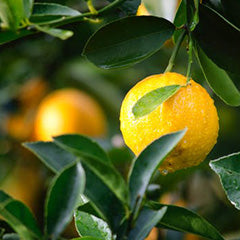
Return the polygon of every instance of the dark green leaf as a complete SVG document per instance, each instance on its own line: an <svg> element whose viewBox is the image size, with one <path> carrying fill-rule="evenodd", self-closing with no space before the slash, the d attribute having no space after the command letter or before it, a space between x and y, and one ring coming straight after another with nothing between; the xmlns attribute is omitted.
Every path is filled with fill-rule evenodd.
<svg viewBox="0 0 240 240"><path fill-rule="evenodd" d="M111 240L111 232L106 222L105 222L101 219L96 217L96 216L90 214L82 211L80 209L82 208L78 208L75 212L75 222L76 228L80 236L90 236L98 238L104 240Z"/></svg>
<svg viewBox="0 0 240 240"><path fill-rule="evenodd" d="M142 117L152 112L153 111L160 105L165 101L175 94L181 87L180 85L171 85L169 86L161 87L149 92L139 99L135 104L132 109L132 111L136 119L137 118Z"/></svg>
<svg viewBox="0 0 240 240"><path fill-rule="evenodd" d="M240 8L240 1L234 0L221 0L221 4L225 14L226 18L232 22L234 24L239 27L240 27L240 14L239 16Z"/></svg>
<svg viewBox="0 0 240 240"><path fill-rule="evenodd" d="M62 136L54 138L54 142L61 147L67 151L68 151L77 156L81 157L81 159L85 166L86 166L105 183L105 185L109 187L111 190L123 203L128 204L128 192L126 184L120 173L116 171L116 170L112 165L97 156L97 158L93 156L84 156L81 148L79 148L80 144L75 141L79 138L79 135L70 135L68 136Z"/></svg>
<svg viewBox="0 0 240 240"><path fill-rule="evenodd" d="M73 35L73 32L68 30L66 30L55 28L51 28L43 26L35 25L36 29L40 31L48 34L54 37L60 38L61 40L65 40L69 38Z"/></svg>
<svg viewBox="0 0 240 240"><path fill-rule="evenodd" d="M239 44L240 40L240 31L215 11L204 5L200 5L199 8L200 20L194 32L194 36L197 40L198 44L208 57L221 68L233 73L240 74L240 64L239 60L240 52Z"/></svg>
<svg viewBox="0 0 240 240"><path fill-rule="evenodd" d="M109 69L109 68L126 67L134 64L150 56L161 48L164 42L171 37L174 31L174 25L165 19L151 16L132 16L134 17L129 17L118 20L106 25L96 32L90 39L86 45L83 54L92 62L99 67Z"/></svg>
<svg viewBox="0 0 240 240"><path fill-rule="evenodd" d="M20 30L16 32L10 31L11 30L5 31L0 31L0 45L4 44L25 36L33 34L34 32L29 30L23 29Z"/></svg>
<svg viewBox="0 0 240 240"><path fill-rule="evenodd" d="M216 240L224 240L224 239L218 231L209 223L206 220L195 213L187 209L181 207L170 205L162 204L155 202L150 202L146 205L154 210L162 209L162 207L167 206L167 210L163 217L160 221L158 225L159 227L164 228L170 229L182 232L187 232L201 236L209 239Z"/></svg>
<svg viewBox="0 0 240 240"><path fill-rule="evenodd" d="M133 164L129 179L130 198L131 202L131 208L135 208L134 207L136 203L140 205L143 197L153 175L159 166L182 138L186 132L186 128L185 130L180 131L165 135L156 140L144 149L140 155L136 159Z"/></svg>
<svg viewBox="0 0 240 240"><path fill-rule="evenodd" d="M19 235L22 239L27 240L31 240L34 238L41 238L42 235L38 227L35 219L29 209L22 203L18 201L13 199L8 195L2 191L0 189L0 215L4 217L4 218L7 222Z"/></svg>
<svg viewBox="0 0 240 240"><path fill-rule="evenodd" d="M74 134L66 134L68 135L57 136L59 137L54 137L55 144L56 143L62 144L68 143L69 148L71 148L71 152L78 155L78 156L87 157L93 157L98 159L106 163L111 163L110 160L105 151L101 148L99 144L88 137L82 135Z"/></svg>
<svg viewBox="0 0 240 240"><path fill-rule="evenodd" d="M17 234L13 233L9 233L11 234L5 234L2 239L3 240L20 240L20 238Z"/></svg>
<svg viewBox="0 0 240 240"><path fill-rule="evenodd" d="M54 3L35 3L33 9L32 17L33 16L76 16L82 14L78 11L73 9L66 6Z"/></svg>
<svg viewBox="0 0 240 240"><path fill-rule="evenodd" d="M140 214L137 220L134 228L130 231L129 235L128 240L144 240L148 235L154 226L155 227L158 223L163 217L167 210L167 207L163 207L159 210L153 210L149 208L145 207L144 207L140 213Z"/></svg>
<svg viewBox="0 0 240 240"><path fill-rule="evenodd" d="M53 240L58 238L59 234L63 231L72 218L74 210L77 206L80 194L82 194L84 190L85 184L85 174L80 163L78 163L65 169L59 174L55 178L51 187L48 193L45 209L46 227L46 232Z"/></svg>
<svg viewBox="0 0 240 240"><path fill-rule="evenodd" d="M81 237L79 238L75 238L71 240L103 240L98 238L92 237Z"/></svg>
<svg viewBox="0 0 240 240"><path fill-rule="evenodd" d="M34 142L24 143L23 145L28 149L34 153L46 166L56 173L61 171L64 168L69 165L74 163L76 161L76 157L59 147L55 144L52 142L44 142L38 141L40 142Z"/></svg>
<svg viewBox="0 0 240 240"><path fill-rule="evenodd" d="M210 162L210 167L217 173L220 178L221 182L226 193L228 198L235 207L240 210L240 153L236 153L229 155Z"/></svg>
<svg viewBox="0 0 240 240"><path fill-rule="evenodd" d="M198 47L196 51L198 60L206 80L215 93L227 104L231 105L232 106L239 106L240 104L240 93L238 89L236 87L231 79L225 71L220 68L209 59L202 50Z"/></svg>
<svg viewBox="0 0 240 240"><path fill-rule="evenodd" d="M23 20L24 16L24 10L23 1L21 0L1 0L0 3L0 17L3 23L4 27L6 27L14 31L19 27L21 21Z"/></svg>
<svg viewBox="0 0 240 240"><path fill-rule="evenodd" d="M141 0L126 0L121 2L123 3L118 7L128 15L135 15L139 6L141 2ZM115 0L110 0L108 1L112 2Z"/></svg>
<svg viewBox="0 0 240 240"><path fill-rule="evenodd" d="M102 218L101 214L99 212L96 208L97 207L94 207L93 203L89 201L88 201L84 203L80 203L83 205L78 206L77 211L78 211L82 212L87 213L94 216L98 218Z"/></svg>

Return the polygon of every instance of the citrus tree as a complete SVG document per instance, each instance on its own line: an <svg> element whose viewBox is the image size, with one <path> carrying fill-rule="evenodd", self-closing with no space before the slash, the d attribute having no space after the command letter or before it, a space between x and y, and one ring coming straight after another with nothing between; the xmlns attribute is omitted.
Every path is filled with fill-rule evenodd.
<svg viewBox="0 0 240 240"><path fill-rule="evenodd" d="M173 23L163 18L152 16L135 16L140 4L140 0L110 0L97 9L91 0L86 1L88 11L82 13L67 6L54 3L35 3L31 0L1 0L0 5L0 16L1 22L0 43L4 44L11 41L41 32L66 40L75 33L67 29L70 23L88 22L90 26L95 25L94 34L86 36L87 41L82 53L87 59L100 68L107 69L130 67L157 52L168 39L172 38L175 45L164 73L146 78L129 91L123 102L121 110L121 129L126 143L136 155L133 161L126 181L116 169L106 153L94 140L82 135L68 134L54 137L49 143L43 141L24 143L24 146L34 153L55 175L47 194L44 212L44 229L40 229L33 215L27 207L4 192L0 190L0 214L17 234L4 234L3 228L0 235L4 239L64 239L61 234L73 216L80 237L74 239L102 240L120 239L137 240L145 239L154 227L163 228L192 233L209 239L220 240L225 239L208 221L188 209L172 205L168 205L149 200L147 193L149 185L158 168L164 174L195 165L203 161L216 142L219 127L217 112L212 99L203 87L191 80L192 61L197 61L201 68L205 78L212 90L227 104L233 106L240 106L240 94L234 82L238 77L240 69L238 59L240 50L238 46L240 36L238 11L240 6L235 0L213 1L182 0L178 9ZM210 166L219 176L229 199L237 209L240 209L239 172L240 174L239 152L210 162ZM186 66L186 77L172 72L177 54L182 45L186 47L189 62Z"/></svg>

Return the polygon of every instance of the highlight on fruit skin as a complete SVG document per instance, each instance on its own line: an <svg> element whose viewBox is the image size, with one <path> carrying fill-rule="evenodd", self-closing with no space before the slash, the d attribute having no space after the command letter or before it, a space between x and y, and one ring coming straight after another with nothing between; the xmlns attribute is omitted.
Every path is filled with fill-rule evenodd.
<svg viewBox="0 0 240 240"><path fill-rule="evenodd" d="M126 145L137 155L153 141L166 134L187 128L187 131L185 135L172 152L163 162L159 169L163 173L173 172L177 170L197 165L203 161L216 143L219 128L218 115L213 100L204 88L196 82L192 80L186 85L187 81L186 77L177 73L170 72L162 74L153 75L146 78L136 84L126 95L122 103L120 115L120 126ZM137 101L149 92L158 88L164 87L171 85L185 85L172 96L147 115L136 119L132 111L133 107Z"/></svg>
<svg viewBox="0 0 240 240"><path fill-rule="evenodd" d="M35 140L49 141L53 139L51 137L63 134L81 134L90 136L95 137L101 137L105 135L107 130L107 125L105 116L101 107L94 99L84 92L73 88L66 88L64 89L56 90L44 98L40 104L37 112L35 121L34 126L34 136Z"/></svg>

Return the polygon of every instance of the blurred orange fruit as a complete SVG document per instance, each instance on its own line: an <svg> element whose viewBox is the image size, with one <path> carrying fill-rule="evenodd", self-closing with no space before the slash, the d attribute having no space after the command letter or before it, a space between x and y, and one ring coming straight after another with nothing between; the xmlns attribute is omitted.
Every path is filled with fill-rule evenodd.
<svg viewBox="0 0 240 240"><path fill-rule="evenodd" d="M77 133L90 136L97 137L103 136L106 132L106 120L103 112L99 104L95 100L85 93L76 89L70 88L65 89L57 90L51 93L43 99L39 106L36 116L34 127L35 140L41 140L46 141L51 140L53 136L64 134Z"/></svg>
<svg viewBox="0 0 240 240"><path fill-rule="evenodd" d="M147 238L144 239L147 240L157 240L158 238L159 233L157 228L155 226L151 231Z"/></svg>
<svg viewBox="0 0 240 240"><path fill-rule="evenodd" d="M136 15L139 16L150 15L150 14L143 3L141 3L138 8L137 13Z"/></svg>

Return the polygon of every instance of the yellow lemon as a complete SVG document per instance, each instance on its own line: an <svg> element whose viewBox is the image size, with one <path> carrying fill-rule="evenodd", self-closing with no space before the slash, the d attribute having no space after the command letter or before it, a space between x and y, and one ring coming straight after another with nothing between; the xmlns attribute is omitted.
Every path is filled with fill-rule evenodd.
<svg viewBox="0 0 240 240"><path fill-rule="evenodd" d="M139 16L143 16L146 15L144 16L150 15L150 14L143 3L141 3L138 8L137 13L136 15Z"/></svg>
<svg viewBox="0 0 240 240"><path fill-rule="evenodd" d="M121 123L121 129L125 142L133 152L137 155L149 144L163 135L186 128L188 129L185 135L172 152L164 161L159 170L162 172L173 172L176 170L196 165L203 161L215 144L218 135L219 125L217 112L213 101L207 92L203 87L192 80L186 85L187 78L180 74L169 72L164 74L154 75L148 77L138 83L129 91L124 100L121 107L120 119ZM153 111L147 115L136 119L132 112L132 108L139 99L152 90L163 87L176 84L183 85L178 92L160 105Z"/></svg>
<svg viewBox="0 0 240 240"><path fill-rule="evenodd" d="M105 116L100 106L95 100L85 93L81 91L74 89L69 88L55 91L44 98L40 104L36 115L35 124L35 139L44 141L51 140L53 136L64 134L77 133L90 136L98 137L103 136L106 132L106 121Z"/></svg>

